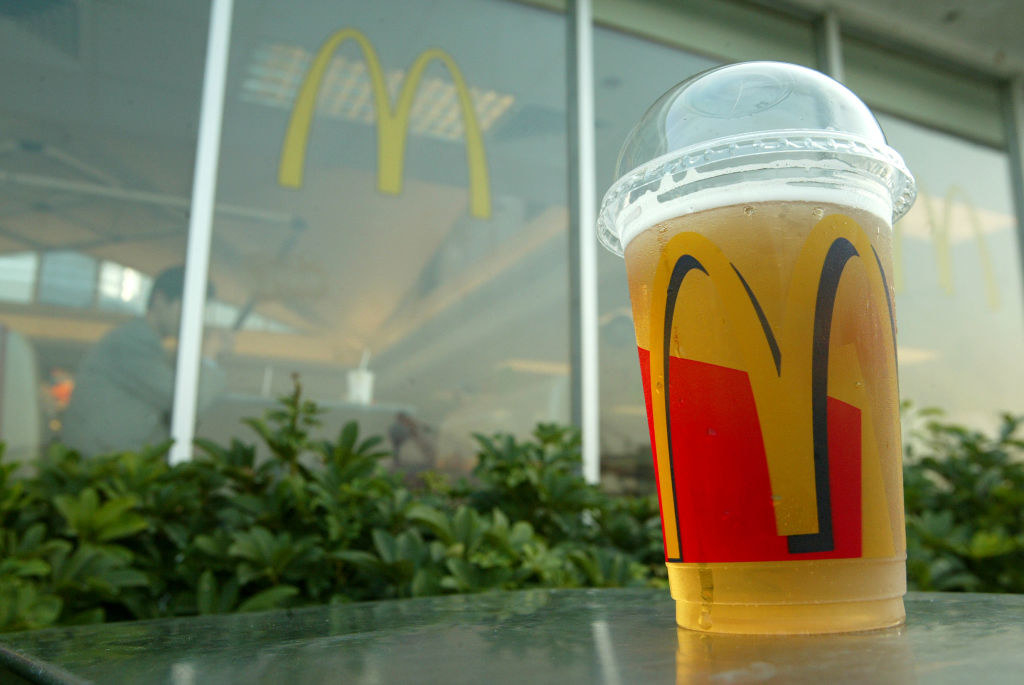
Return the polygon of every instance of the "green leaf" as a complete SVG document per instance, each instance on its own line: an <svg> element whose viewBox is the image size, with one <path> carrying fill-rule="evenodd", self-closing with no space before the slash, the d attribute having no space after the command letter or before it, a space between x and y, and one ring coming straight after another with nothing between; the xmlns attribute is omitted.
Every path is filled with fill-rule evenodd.
<svg viewBox="0 0 1024 685"><path fill-rule="evenodd" d="M63 608L63 600L57 596L48 595L44 596L40 596L28 606L23 609L28 628L35 629L45 627L51 625L56 622Z"/></svg>
<svg viewBox="0 0 1024 685"><path fill-rule="evenodd" d="M528 522L520 521L513 526L509 535L508 541L511 547L518 549L532 540L534 536L534 532L532 527Z"/></svg>
<svg viewBox="0 0 1024 685"><path fill-rule="evenodd" d="M507 529L510 523L508 518L500 509L496 508L492 511L493 528Z"/></svg>
<svg viewBox="0 0 1024 685"><path fill-rule="evenodd" d="M122 519L125 514L137 506L138 502L136 498L132 496L124 496L109 499L96 509L94 516L94 525L99 529L104 528Z"/></svg>
<svg viewBox="0 0 1024 685"><path fill-rule="evenodd" d="M446 545L453 544L455 540L449 518L439 510L424 504L417 503L411 507L405 515L411 522L424 524Z"/></svg>
<svg viewBox="0 0 1024 685"><path fill-rule="evenodd" d="M236 569L236 573L240 586L244 586L255 580L262 578L265 574L265 569L257 568L248 563L240 563Z"/></svg>
<svg viewBox="0 0 1024 685"><path fill-rule="evenodd" d="M349 421L344 426L339 435L338 442L338 448L346 452L351 452L356 442L358 435L358 427L357 423L353 421Z"/></svg>
<svg viewBox="0 0 1024 685"><path fill-rule="evenodd" d="M463 559L457 558L448 558L445 565L456 582L456 588L463 592L478 589L481 584L479 574L473 565Z"/></svg>
<svg viewBox="0 0 1024 685"><path fill-rule="evenodd" d="M454 539L464 545L467 551L473 548L483 533L482 526L478 514L473 510L466 506L461 506L456 512L452 520L452 531Z"/></svg>
<svg viewBox="0 0 1024 685"><path fill-rule="evenodd" d="M162 528L163 532L174 544L178 549L183 550L187 547L189 542L190 532L185 525L173 523L165 523Z"/></svg>
<svg viewBox="0 0 1024 685"><path fill-rule="evenodd" d="M379 452L373 453L372 450L379 445L383 443L383 438L380 436L371 436L362 441L355 450L358 454L376 457L382 456L386 456L387 452Z"/></svg>
<svg viewBox="0 0 1024 685"><path fill-rule="evenodd" d="M381 561L379 557L373 554L358 550L347 549L334 551L329 556L333 559L351 564L359 568L371 570L377 569L380 565Z"/></svg>
<svg viewBox="0 0 1024 685"><path fill-rule="evenodd" d="M239 580L235 577L230 577L224 584L217 602L216 613L226 613L235 609L238 602L240 587Z"/></svg>
<svg viewBox="0 0 1024 685"><path fill-rule="evenodd" d="M41 559L29 559L25 560L9 559L0 562L0 572L5 572L17 577L44 577L50 574L51 566Z"/></svg>
<svg viewBox="0 0 1024 685"><path fill-rule="evenodd" d="M67 523L72 533L86 542L107 542L139 532L147 527L146 519L129 511L138 505L136 498L131 496L113 497L100 505L99 496L94 488L86 488L76 497L68 495L60 495L54 498L54 504Z"/></svg>
<svg viewBox="0 0 1024 685"><path fill-rule="evenodd" d="M42 545L46 534L46 526L41 523L37 523L30 526L22 535L20 541L14 551L19 555L23 555L35 550Z"/></svg>
<svg viewBox="0 0 1024 685"><path fill-rule="evenodd" d="M193 541L195 546L201 551L213 557L218 557L226 555L227 551L225 547L212 537L208 535L199 535Z"/></svg>
<svg viewBox="0 0 1024 685"><path fill-rule="evenodd" d="M976 559L985 559L1008 554L1016 550L1017 546L1013 539L1000 532L994 531L977 531L971 539L968 547L970 556Z"/></svg>
<svg viewBox="0 0 1024 685"><path fill-rule="evenodd" d="M246 612L265 611L283 606L290 598L296 596L299 592L298 588L291 585L279 585L263 591L252 597L244 601L238 608L238 612Z"/></svg>
<svg viewBox="0 0 1024 685"><path fill-rule="evenodd" d="M268 445L274 441L274 434L262 419L246 418L241 422L248 426L256 432Z"/></svg>
<svg viewBox="0 0 1024 685"><path fill-rule="evenodd" d="M217 608L218 590L216 580L211 569L207 569L201 575L197 584L196 599L198 613L202 615L217 613Z"/></svg>
<svg viewBox="0 0 1024 685"><path fill-rule="evenodd" d="M0 631L31 630L47 627L57 621L62 608L62 600L54 595L44 594L34 585L29 582L19 579L4 578L0 575Z"/></svg>
<svg viewBox="0 0 1024 685"><path fill-rule="evenodd" d="M145 587L149 584L146 574L136 569L122 568L105 570L102 575L103 580L116 588L135 587Z"/></svg>
<svg viewBox="0 0 1024 685"><path fill-rule="evenodd" d="M59 495L54 498L54 505L73 531L80 519L93 513L98 506L98 497L94 489L87 488L81 492L77 498L69 495Z"/></svg>
<svg viewBox="0 0 1024 685"><path fill-rule="evenodd" d="M440 580L437 573L432 570L420 568L416 570L410 586L411 594L415 597L427 596L439 594L441 590Z"/></svg>
<svg viewBox="0 0 1024 685"><path fill-rule="evenodd" d="M122 515L120 519L109 523L103 526L99 531L96 539L101 542L106 542L136 534L148 527L147 520L137 514L127 513Z"/></svg>
<svg viewBox="0 0 1024 685"><path fill-rule="evenodd" d="M276 540L267 529L260 526L256 526L247 531L236 532L233 537L233 542L227 550L230 555L246 559L261 564L270 565L275 548L283 544L283 540Z"/></svg>
<svg viewBox="0 0 1024 685"><path fill-rule="evenodd" d="M394 537L384 530L376 527L372 532L374 546L382 560L386 563L393 563L397 561L399 557L398 555L397 542Z"/></svg>
<svg viewBox="0 0 1024 685"><path fill-rule="evenodd" d="M398 559L411 561L417 563L426 556L427 550L422 538L417 531L405 531L396 537L396 554Z"/></svg>

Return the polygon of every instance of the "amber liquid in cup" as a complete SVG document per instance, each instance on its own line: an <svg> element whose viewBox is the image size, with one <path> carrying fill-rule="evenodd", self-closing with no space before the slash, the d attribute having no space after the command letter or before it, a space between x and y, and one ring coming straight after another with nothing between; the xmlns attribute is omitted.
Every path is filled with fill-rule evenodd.
<svg viewBox="0 0 1024 685"><path fill-rule="evenodd" d="M820 633L875 629L904 621L905 548L890 222L858 207L819 202L765 201L712 208L658 223L630 240L625 255L656 468L671 593L677 604L677 623L684 628L724 633Z"/></svg>

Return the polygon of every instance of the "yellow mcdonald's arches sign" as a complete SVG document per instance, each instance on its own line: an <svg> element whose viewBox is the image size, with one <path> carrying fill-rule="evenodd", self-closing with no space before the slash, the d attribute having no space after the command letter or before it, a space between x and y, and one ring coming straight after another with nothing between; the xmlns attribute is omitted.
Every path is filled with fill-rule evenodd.
<svg viewBox="0 0 1024 685"><path fill-rule="evenodd" d="M928 196L921 185L918 204L923 207L934 248L940 288L949 295L954 292L952 253L950 249L954 204L958 198L962 202L966 212L969 226L978 249L978 257L985 284L987 302L992 309L999 308L1000 296L992 261L980 219L972 201L961 187L953 185L949 187L942 198ZM894 225L894 284L897 292L904 291L905 279L902 258L903 221ZM941 212L935 207L941 202Z"/></svg>
<svg viewBox="0 0 1024 685"><path fill-rule="evenodd" d="M641 347L641 365L646 368L648 402L668 561L764 561L773 559L891 557L902 543L896 520L902 523L895 483L899 461L895 326L890 291L881 260L859 223L840 214L819 220L798 251L789 282L769 309L777 315L774 326L753 289L729 257L707 236L687 231L670 238L662 249L651 287L649 357ZM669 355L682 327L690 326L697 335L709 335L719 319L728 329L744 368L732 369ZM681 310L685 281L702 278L720 316L687 318ZM733 492L730 505L719 503L726 490ZM718 435L714 427L724 421L730 426ZM841 338L833 335L833 321L843 330Z"/></svg>
<svg viewBox="0 0 1024 685"><path fill-rule="evenodd" d="M401 193L409 120L415 95L425 70L432 62L437 61L446 67L454 83L464 124L467 162L469 174L470 209L473 216L488 219L491 215L490 183L483 141L476 113L467 84L456 62L444 51L434 48L423 51L412 64L400 89L397 104L393 107L379 58L369 39L355 28L345 28L332 34L318 50L300 87L290 118L282 147L278 175L280 186L300 188L303 182L303 169L318 93L329 65L336 51L348 40L355 41L363 53L371 83L377 120L378 188L383 193L396 194Z"/></svg>

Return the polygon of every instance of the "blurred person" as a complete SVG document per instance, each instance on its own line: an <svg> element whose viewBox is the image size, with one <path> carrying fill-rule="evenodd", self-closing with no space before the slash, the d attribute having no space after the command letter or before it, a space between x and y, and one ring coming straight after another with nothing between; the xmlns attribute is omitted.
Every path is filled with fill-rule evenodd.
<svg viewBox="0 0 1024 685"><path fill-rule="evenodd" d="M52 400L55 408L58 412L66 409L74 389L74 379L70 372L61 367L53 367L50 372L49 383L47 387L47 393Z"/></svg>
<svg viewBox="0 0 1024 685"><path fill-rule="evenodd" d="M39 401L43 431L43 444L48 444L54 439L60 428L60 419L69 402L74 389L74 377L67 369L55 366L50 368L46 379L39 383Z"/></svg>
<svg viewBox="0 0 1024 685"><path fill-rule="evenodd" d="M399 412L388 429L388 435L392 448L393 465L396 469L401 466L400 453L404 444L410 442L418 448L423 466L427 468L434 468L436 461L436 454L435 439L430 428L427 424L418 421L405 412Z"/></svg>
<svg viewBox="0 0 1024 685"><path fill-rule="evenodd" d="M168 268L155 278L149 296L146 313L112 330L85 354L75 378L75 386L62 421L60 440L68 447L88 456L138 449L145 445L157 444L169 438L175 374L175 357L164 347L164 341L177 338L180 323L184 285L184 267ZM230 339L212 339L205 340L197 403L200 412L224 389L224 373L214 359L230 343Z"/></svg>

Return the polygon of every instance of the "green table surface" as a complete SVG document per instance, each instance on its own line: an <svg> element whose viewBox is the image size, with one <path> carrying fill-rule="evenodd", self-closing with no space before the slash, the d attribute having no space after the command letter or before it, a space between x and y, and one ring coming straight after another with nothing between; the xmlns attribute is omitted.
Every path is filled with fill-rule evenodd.
<svg viewBox="0 0 1024 685"><path fill-rule="evenodd" d="M673 604L664 590L611 589L603 590L545 590L454 596L325 606L282 611L108 624L0 635L0 682L209 684L214 683L400 683L404 682L501 683L777 683L1020 683L1024 682L1024 595L912 593L906 597L908 621L905 627L874 632L825 636L764 637L704 635L675 628Z"/></svg>

